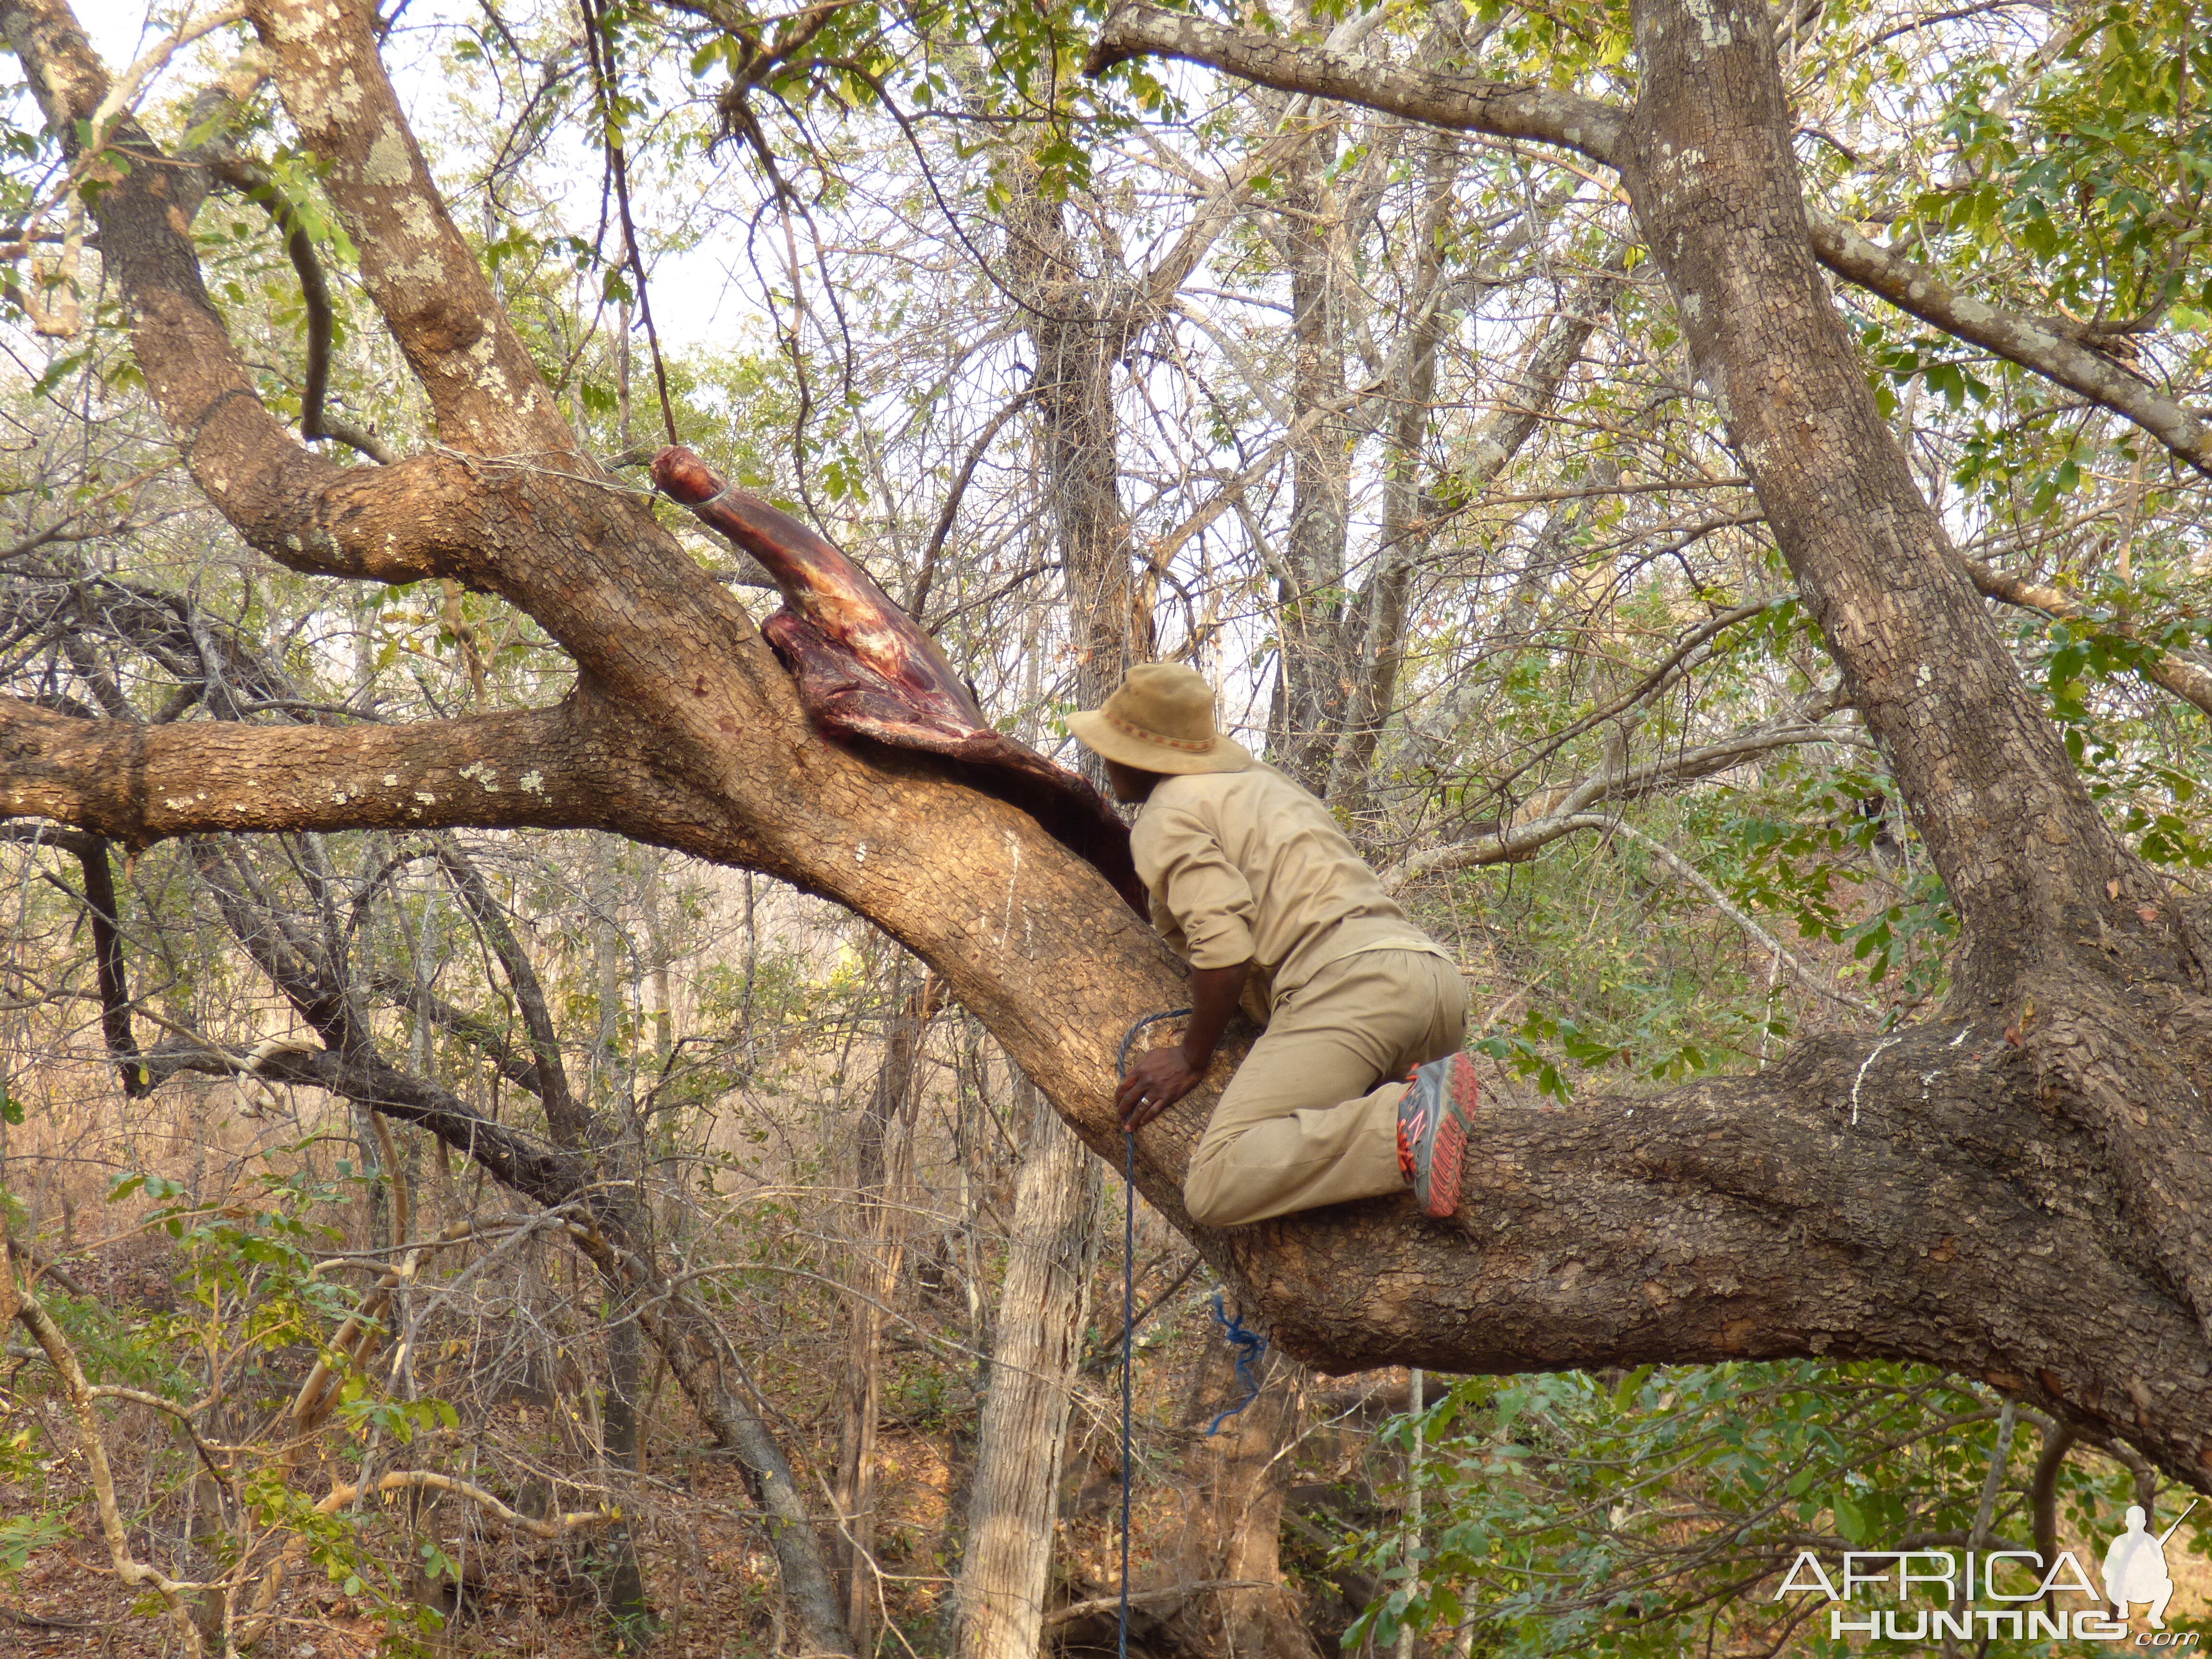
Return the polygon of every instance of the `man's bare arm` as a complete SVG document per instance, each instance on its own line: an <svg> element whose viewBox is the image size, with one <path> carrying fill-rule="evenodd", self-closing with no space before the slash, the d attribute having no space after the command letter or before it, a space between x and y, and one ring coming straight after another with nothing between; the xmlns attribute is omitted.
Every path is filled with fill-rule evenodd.
<svg viewBox="0 0 2212 1659"><path fill-rule="evenodd" d="M1210 1064L1217 1044L1238 1006L1252 964L1248 961L1226 968L1192 968L1189 977L1192 1010L1184 1041L1176 1047L1146 1051L1133 1062L1117 1091L1116 1103L1125 1129L1134 1131L1154 1119L1195 1088Z"/></svg>

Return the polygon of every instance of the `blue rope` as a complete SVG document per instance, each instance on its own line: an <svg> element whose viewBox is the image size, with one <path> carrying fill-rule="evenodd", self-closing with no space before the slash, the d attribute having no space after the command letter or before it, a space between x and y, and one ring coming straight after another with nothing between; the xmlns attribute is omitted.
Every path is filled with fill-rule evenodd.
<svg viewBox="0 0 2212 1659"><path fill-rule="evenodd" d="M1131 1497L1132 1492L1132 1406L1133 1371L1134 1211L1133 1175L1135 1145L1133 1132L1125 1131L1124 1322L1121 1370L1121 1526L1117 1659L1127 1659L1129 1625Z"/></svg>
<svg viewBox="0 0 2212 1659"><path fill-rule="evenodd" d="M1134 1233L1135 1194L1133 1182L1135 1146L1133 1132L1125 1131L1124 1176L1125 1180L1124 1294L1121 1370L1121 1523L1117 1659L1127 1659L1130 1613L1130 1540L1132 1486L1132 1437ZM1116 1084L1126 1077L1128 1056L1138 1035L1152 1024L1188 1015L1192 1011L1186 1007L1146 1015L1133 1024L1122 1039L1116 1058Z"/></svg>
<svg viewBox="0 0 2212 1659"><path fill-rule="evenodd" d="M1224 1422L1244 1411L1258 1398L1263 1386L1253 1368L1264 1354L1267 1344L1264 1335L1246 1328L1240 1315L1232 1318L1226 1314L1222 1293L1217 1291L1212 1299L1212 1317L1224 1331L1225 1340L1237 1350L1235 1364L1236 1376L1246 1391L1243 1398L1216 1416L1206 1432L1209 1437L1217 1434Z"/></svg>

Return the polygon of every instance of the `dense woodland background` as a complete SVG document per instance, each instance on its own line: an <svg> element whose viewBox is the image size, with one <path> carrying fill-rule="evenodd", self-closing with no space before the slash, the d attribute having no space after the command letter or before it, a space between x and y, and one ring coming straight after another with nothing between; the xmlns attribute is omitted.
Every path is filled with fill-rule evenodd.
<svg viewBox="0 0 2212 1659"><path fill-rule="evenodd" d="M938 637L1002 728L1077 766L1061 723L1149 654L1202 669L1241 738L1316 790L1466 975L1486 1088L1530 1103L1765 1067L1810 1032L1882 1032L1942 997L1956 919L1781 562L1610 179L1537 150L1160 66L1082 80L1087 13L416 2L385 9L381 47L442 187L581 445L635 483L665 428L834 538ZM422 1133L240 1064L303 1046L300 987L346 1007L386 1061L507 1124L557 1135L563 1104L612 1127L606 1164L723 1334L813 1516L858 1651L919 1656L1111 1649L1123 1192L934 975L866 921L768 878L576 830L197 836L144 849L20 819L6 825L0 1164L11 1257L82 1360L132 1550L174 1579L228 1584L197 1602L210 1651L800 1654L761 1508L569 1235ZM1136 1217L1135 1644L1149 1656L1826 1652L1818 1603L1772 1596L1800 1548L2101 1547L2129 1502L2175 1516L2165 1477L1983 1387L1913 1367L1814 1361L1505 1377L1313 1374L1271 1352L1250 1407L1209 1429L1244 1393L1197 1253L1146 1209ZM245 547L190 480L144 390L74 173L19 89L5 137L6 331L0 343L0 667L14 695L90 719L352 726L552 703L574 671L527 615L450 581L374 587L293 574ZM2206 392L2212 32L2194 6L1829 2L1778 20L1807 192L1881 240L2080 337L2183 399ZM2212 850L2201 787L2212 693L2205 479L2117 416L1838 285L1882 407L2105 811L2144 858L2194 891ZM364 468L441 441L231 13L80 11L145 129L216 180L191 228L210 287L270 406ZM87 1441L46 1355L17 1328L0 1374L0 1652L179 1653L185 1627L103 1571ZM1240 13L1373 56L1605 93L1632 75L1620 8L1483 2ZM1018 1546L977 1549L969 1519L979 1480L1048 1489L1055 1511L1045 1604L981 1618ZM663 520L762 617L775 600L744 561L664 503ZM1073 1389L1068 1430L989 1404L1008 1374ZM1057 1346L1018 1316L1065 1310Z"/></svg>

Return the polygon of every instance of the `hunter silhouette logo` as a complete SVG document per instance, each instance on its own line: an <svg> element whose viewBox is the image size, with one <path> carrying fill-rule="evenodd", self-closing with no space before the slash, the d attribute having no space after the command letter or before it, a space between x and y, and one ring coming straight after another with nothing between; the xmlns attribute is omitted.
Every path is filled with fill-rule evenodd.
<svg viewBox="0 0 2212 1659"><path fill-rule="evenodd" d="M2163 1615L2175 1589L2165 1559L2165 1547L2196 1504L2194 1499L2164 1532L2155 1535L2148 1533L2146 1511L2140 1506L2130 1506L2125 1512L2126 1530L2112 1540L2105 1555L2101 1575L2106 1597L2112 1604L2115 1620L2127 1621L2133 1604L2149 1603L2148 1623L2153 1630L2165 1630Z"/></svg>
<svg viewBox="0 0 2212 1659"><path fill-rule="evenodd" d="M2162 1533L2152 1534L2146 1509L2133 1505L2125 1511L2125 1529L2112 1540L2103 1556L2100 1589L2072 1551L2061 1551L2049 1562L2036 1551L2007 1548L1960 1553L1935 1548L1847 1551L1833 1578L1814 1552L1801 1550L1772 1598L1809 1594L1826 1598L1830 1638L1839 1642L1856 1634L1873 1643L1923 1644L1933 1640L1978 1640L1985 1652L1995 1640L2075 1640L2155 1648L2197 1646L2197 1633L2169 1632L2163 1618L2175 1589L2164 1549L2197 1504L2194 1499ZM2131 1609L2147 1605L2148 1630L2130 1636ZM1874 1600L1895 1602L1892 1607L1868 1606ZM2061 1597L2091 1604L2066 1607Z"/></svg>

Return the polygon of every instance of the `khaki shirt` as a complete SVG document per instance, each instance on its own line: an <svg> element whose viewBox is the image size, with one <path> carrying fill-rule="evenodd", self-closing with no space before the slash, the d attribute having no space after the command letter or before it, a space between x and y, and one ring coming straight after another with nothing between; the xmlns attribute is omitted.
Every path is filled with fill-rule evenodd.
<svg viewBox="0 0 2212 1659"><path fill-rule="evenodd" d="M1195 968L1224 968L1250 960L1262 981L1264 1006L1307 981L1319 969L1349 956L1389 948L1449 957L1412 923L1316 799L1275 769L1257 765L1241 772L1168 776L1157 785L1132 830L1131 848L1137 870L1150 892L1152 924L1172 950Z"/></svg>

